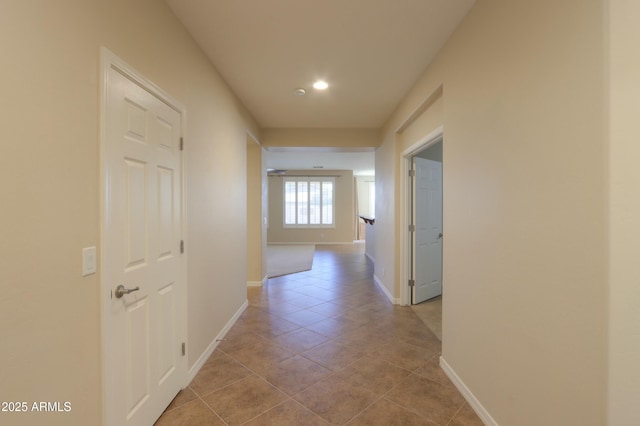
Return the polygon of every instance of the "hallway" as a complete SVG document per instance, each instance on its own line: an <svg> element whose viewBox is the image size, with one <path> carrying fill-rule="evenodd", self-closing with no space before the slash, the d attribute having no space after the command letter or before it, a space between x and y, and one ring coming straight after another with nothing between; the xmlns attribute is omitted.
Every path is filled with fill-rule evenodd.
<svg viewBox="0 0 640 426"><path fill-rule="evenodd" d="M315 425L338 424L361 425L482 425L482 423L438 366L441 343L410 307L393 306L372 280L373 266L363 253L364 244L341 246L317 246L312 270L270 279L265 287L248 287L249 306L188 387L180 393L157 422L157 426L184 425Z"/></svg>

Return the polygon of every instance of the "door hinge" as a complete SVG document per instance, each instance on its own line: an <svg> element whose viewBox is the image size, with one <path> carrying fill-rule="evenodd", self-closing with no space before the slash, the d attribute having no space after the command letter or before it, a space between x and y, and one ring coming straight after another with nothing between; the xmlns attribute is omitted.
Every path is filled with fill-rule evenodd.
<svg viewBox="0 0 640 426"><path fill-rule="evenodd" d="M408 281L409 287L415 287L415 280L411 279Z"/></svg>
<svg viewBox="0 0 640 426"><path fill-rule="evenodd" d="M185 356L186 354L186 343L184 342L182 342L181 350L182 356Z"/></svg>
<svg viewBox="0 0 640 426"><path fill-rule="evenodd" d="M180 253L183 254L185 250L184 240L181 240L180 243Z"/></svg>
<svg viewBox="0 0 640 426"><path fill-rule="evenodd" d="M184 138L182 137L180 137L180 151L183 151L184 147Z"/></svg>
<svg viewBox="0 0 640 426"><path fill-rule="evenodd" d="M409 232L415 232L415 225L411 224L410 226L409 224Z"/></svg>
<svg viewBox="0 0 640 426"><path fill-rule="evenodd" d="M409 172L409 176L411 177L415 177L416 173L417 172L413 169L410 169Z"/></svg>

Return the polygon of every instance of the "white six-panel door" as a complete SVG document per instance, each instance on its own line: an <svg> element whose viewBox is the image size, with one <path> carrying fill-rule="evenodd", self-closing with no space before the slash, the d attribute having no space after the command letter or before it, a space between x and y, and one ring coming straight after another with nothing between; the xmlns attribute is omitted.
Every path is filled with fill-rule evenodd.
<svg viewBox="0 0 640 426"><path fill-rule="evenodd" d="M186 379L186 360L183 355L185 284L182 280L182 259L180 251L182 222L181 165L180 139L181 135L181 114L139 83L128 78L113 66L106 73L106 98L104 162L105 195L104 278L110 291L107 316L106 370L108 423L114 425L152 425L183 386ZM121 285L132 292L118 297L117 287Z"/></svg>
<svg viewBox="0 0 640 426"><path fill-rule="evenodd" d="M442 163L417 157L414 157L414 164L415 174L414 215L415 233L413 250L414 256L413 262L415 283L413 297L414 304L439 296L442 292Z"/></svg>

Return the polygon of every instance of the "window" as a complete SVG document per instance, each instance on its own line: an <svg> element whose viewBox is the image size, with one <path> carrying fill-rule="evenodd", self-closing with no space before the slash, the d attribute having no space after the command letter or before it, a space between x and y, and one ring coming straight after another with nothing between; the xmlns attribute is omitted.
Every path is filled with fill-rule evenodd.
<svg viewBox="0 0 640 426"><path fill-rule="evenodd" d="M334 227L334 197L335 179L324 177L287 177L282 179L284 180L284 227L305 227L309 228L330 227Z"/></svg>

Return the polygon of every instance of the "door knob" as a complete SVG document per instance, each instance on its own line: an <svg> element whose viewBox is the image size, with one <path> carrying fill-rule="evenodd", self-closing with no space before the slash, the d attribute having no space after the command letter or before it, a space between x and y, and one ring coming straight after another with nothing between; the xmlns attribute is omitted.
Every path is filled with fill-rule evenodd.
<svg viewBox="0 0 640 426"><path fill-rule="evenodd" d="M442 239L443 237L443 233L439 233L438 238L438 239Z"/></svg>
<svg viewBox="0 0 640 426"><path fill-rule="evenodd" d="M116 298L121 298L123 295L131 293L140 290L140 288L138 287L127 289L123 285L119 285L115 290L115 294Z"/></svg>

